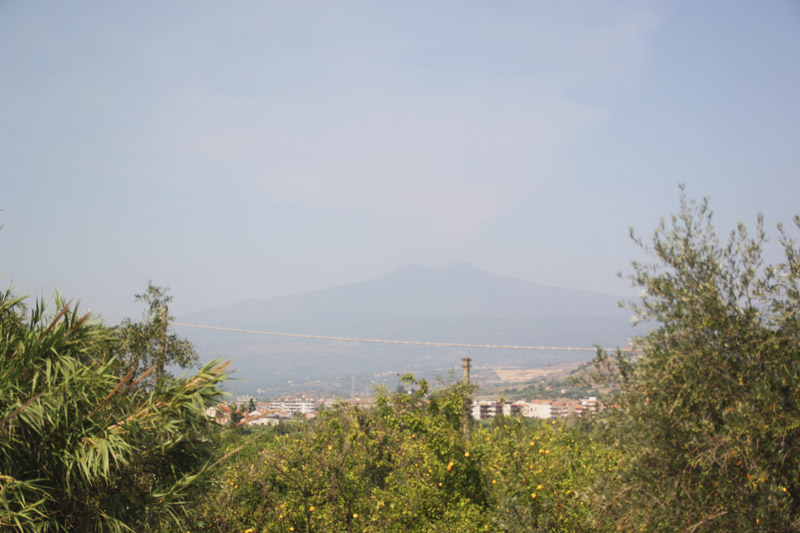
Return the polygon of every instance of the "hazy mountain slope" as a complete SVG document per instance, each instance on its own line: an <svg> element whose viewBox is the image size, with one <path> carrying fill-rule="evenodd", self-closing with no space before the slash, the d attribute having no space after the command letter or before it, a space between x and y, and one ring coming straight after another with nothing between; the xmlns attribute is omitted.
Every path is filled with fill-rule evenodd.
<svg viewBox="0 0 800 533"><path fill-rule="evenodd" d="M624 345L632 332L626 311L620 310L614 296L549 287L492 274L464 263L444 268L405 267L370 281L292 296L265 300L250 300L226 307L180 317L185 322L247 329L328 335L471 343L569 346ZM465 350L418 348L309 341L182 329L204 356L233 355L236 367L248 366L248 379L267 381L381 372L395 369L421 371L457 365ZM495 351L469 354L485 362L512 364L523 359L544 361L548 354ZM564 360L565 354L549 354L550 360ZM591 358L590 352L571 357Z"/></svg>

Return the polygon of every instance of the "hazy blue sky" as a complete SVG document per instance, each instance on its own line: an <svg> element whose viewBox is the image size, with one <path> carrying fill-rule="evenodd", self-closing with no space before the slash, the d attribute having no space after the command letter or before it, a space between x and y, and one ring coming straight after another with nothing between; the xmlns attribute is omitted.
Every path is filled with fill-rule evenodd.
<svg viewBox="0 0 800 533"><path fill-rule="evenodd" d="M626 233L630 226L648 235L661 217L676 210L680 181L692 196L710 196L721 228L763 212L770 227L800 211L800 2L724 1L693 2L445 2L0 2L0 208L0 271L18 293L50 295L56 289L114 322L141 312L132 297L150 280L171 287L178 314L255 298L289 294L371 279L406 264L442 265L463 260L491 271L549 285L625 294L629 285L615 277L637 253Z"/></svg>

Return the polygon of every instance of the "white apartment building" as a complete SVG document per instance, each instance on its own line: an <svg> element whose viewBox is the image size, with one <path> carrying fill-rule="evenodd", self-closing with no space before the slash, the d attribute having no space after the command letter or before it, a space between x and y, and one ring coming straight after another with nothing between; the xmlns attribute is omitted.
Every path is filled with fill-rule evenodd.
<svg viewBox="0 0 800 533"><path fill-rule="evenodd" d="M493 418L498 414L502 413L502 404L494 401L482 400L480 401L473 401L471 410L472 418L479 420L484 420Z"/></svg>
<svg viewBox="0 0 800 533"><path fill-rule="evenodd" d="M601 405L597 397L590 397L585 399L580 400L580 404L589 412L593 414L599 411L601 407Z"/></svg>
<svg viewBox="0 0 800 533"><path fill-rule="evenodd" d="M236 405L240 408L247 408L251 402L256 403L256 399L254 396L246 395L237 396L236 401Z"/></svg>
<svg viewBox="0 0 800 533"><path fill-rule="evenodd" d="M522 415L540 419L561 418L566 417L570 412L570 408L568 403L563 401L539 400L527 402Z"/></svg>
<svg viewBox="0 0 800 533"><path fill-rule="evenodd" d="M566 400L567 399L549 400L518 401L511 403L503 403L489 400L473 401L471 410L473 418L477 420L487 420L501 414L505 416L519 416L542 419L563 418L573 414L579 416L586 412L593 414L597 412L601 405L596 396L578 401Z"/></svg>
<svg viewBox="0 0 800 533"><path fill-rule="evenodd" d="M303 398L275 398L270 401L269 408L272 411L279 411L291 413L311 414L315 412L316 403L314 400Z"/></svg>

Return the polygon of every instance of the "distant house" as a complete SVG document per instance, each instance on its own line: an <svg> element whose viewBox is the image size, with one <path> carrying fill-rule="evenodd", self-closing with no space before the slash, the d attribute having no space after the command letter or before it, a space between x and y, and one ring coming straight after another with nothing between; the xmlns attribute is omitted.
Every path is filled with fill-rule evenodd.
<svg viewBox="0 0 800 533"><path fill-rule="evenodd" d="M247 421L246 425L271 426L275 426L280 423L280 419L276 417L264 417L256 419Z"/></svg>
<svg viewBox="0 0 800 533"><path fill-rule="evenodd" d="M263 411L257 410L249 413L244 420L244 424L254 426L256 425L261 426L274 426L279 424L280 420L277 414L265 410Z"/></svg>
<svg viewBox="0 0 800 533"><path fill-rule="evenodd" d="M212 406L206 409L205 414L216 423L222 425L227 425L231 418L231 408L224 404L217 404L216 406Z"/></svg>

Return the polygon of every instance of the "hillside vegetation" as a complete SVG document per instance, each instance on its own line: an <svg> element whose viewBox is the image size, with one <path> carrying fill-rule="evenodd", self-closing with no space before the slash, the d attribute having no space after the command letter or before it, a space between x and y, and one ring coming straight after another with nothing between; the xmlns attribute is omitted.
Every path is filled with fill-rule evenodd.
<svg viewBox="0 0 800 533"><path fill-rule="evenodd" d="M376 407L364 409L344 404L321 412L316 418L262 430L216 427L206 420L204 409L218 401L225 369L214 363L178 379L165 372L166 363L193 364L192 348L166 332L165 293L152 286L142 298L150 306L143 320L108 329L59 301L50 314L41 302L28 309L8 292L0 301L0 529L27 531L392 532L563 531L799 531L800 525L800 258L795 242L780 225L777 240L783 255L778 263L766 263L767 237L760 218L752 235L742 224L725 240L716 235L707 201L682 200L680 210L657 229L650 245L636 238L654 262L634 264L631 282L642 289L642 301L631 306L638 320L650 322L650 332L635 341L635 352L598 352L589 385L606 391L606 410L590 418L546 422L498 417L491 424L465 423L474 388L464 382L436 389L408 374L402 378L411 395L379 391Z"/></svg>

